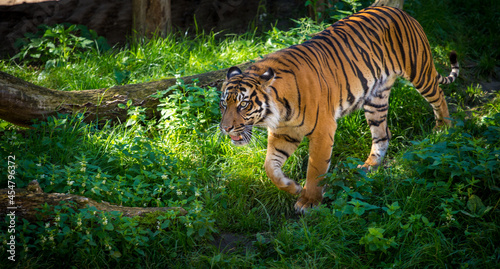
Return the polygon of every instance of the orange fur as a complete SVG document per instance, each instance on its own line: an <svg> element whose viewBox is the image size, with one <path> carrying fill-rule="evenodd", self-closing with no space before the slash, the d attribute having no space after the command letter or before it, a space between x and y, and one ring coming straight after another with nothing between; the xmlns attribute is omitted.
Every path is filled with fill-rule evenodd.
<svg viewBox="0 0 500 269"><path fill-rule="evenodd" d="M250 139L252 126L266 126L268 130L268 143L265 167L268 176L278 188L300 196L295 206L297 211L302 212L322 201L322 189L317 185L328 169L333 145L337 119L359 108L363 108L372 134L372 150L363 167L367 168L379 166L386 152L391 134L387 126L388 101L391 87L397 76L408 79L432 106L435 113L437 126L450 124L447 105L439 85L453 82L459 73L455 53L451 55L452 71L448 77L442 77L435 69L429 44L419 23L400 9L385 7L371 7L363 10L334 24L305 43L297 45L272 53L243 72L236 67L230 68L222 88L221 103L222 120L220 126L223 133L230 135L234 144L245 145ZM304 137L309 137L309 159L306 183L304 187L285 176L281 169L286 160L295 150Z"/></svg>

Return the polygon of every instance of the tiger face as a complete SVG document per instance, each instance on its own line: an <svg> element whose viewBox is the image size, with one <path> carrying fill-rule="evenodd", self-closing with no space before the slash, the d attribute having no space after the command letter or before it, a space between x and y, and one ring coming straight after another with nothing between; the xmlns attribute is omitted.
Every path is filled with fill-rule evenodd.
<svg viewBox="0 0 500 269"><path fill-rule="evenodd" d="M276 124L278 120L273 120L277 114L271 101L266 94L266 87L270 85L274 77L274 71L270 68L261 75L244 73L237 67L233 67L228 70L226 81L223 84L221 96L220 107L222 117L220 125L221 132L225 135L229 135L233 144L238 145L244 145L248 144L252 136L252 132L253 126L271 126Z"/></svg>

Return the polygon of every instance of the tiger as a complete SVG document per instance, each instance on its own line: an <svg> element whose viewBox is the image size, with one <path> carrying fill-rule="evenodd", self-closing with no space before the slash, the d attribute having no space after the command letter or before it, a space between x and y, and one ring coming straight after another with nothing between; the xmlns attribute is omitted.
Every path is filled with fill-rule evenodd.
<svg viewBox="0 0 500 269"><path fill-rule="evenodd" d="M221 88L220 99L221 120L219 125L222 135L228 135L234 145L245 145L250 142L253 126L267 127L267 151L264 166L267 175L278 189L299 196L294 206L296 213L305 213L322 202L324 187L320 184L329 168L338 119L362 107L372 136L371 152L361 168L368 170L378 168L386 154L391 136L387 122L390 90L398 76L411 82L433 109L437 128L451 126L447 102L439 84L450 84L458 77L459 69L456 51L450 52L451 73L446 77L439 74L434 65L430 46L422 27L415 19L400 9L386 6L382 7L369 7L338 21L305 42L271 53L252 64L244 71L235 66L229 68ZM285 162L297 148L305 136L309 141L309 153L306 177L304 186L286 176L282 169Z"/></svg>

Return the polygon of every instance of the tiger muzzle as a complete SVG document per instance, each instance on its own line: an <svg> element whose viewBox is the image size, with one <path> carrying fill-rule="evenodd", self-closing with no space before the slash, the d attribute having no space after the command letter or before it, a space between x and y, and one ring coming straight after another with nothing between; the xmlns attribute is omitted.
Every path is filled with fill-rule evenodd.
<svg viewBox="0 0 500 269"><path fill-rule="evenodd" d="M245 125L241 131L237 131L233 129L235 128L223 126L220 127L225 135L229 135L232 143L239 146L241 145L245 145L249 143L252 136L252 126L250 125Z"/></svg>

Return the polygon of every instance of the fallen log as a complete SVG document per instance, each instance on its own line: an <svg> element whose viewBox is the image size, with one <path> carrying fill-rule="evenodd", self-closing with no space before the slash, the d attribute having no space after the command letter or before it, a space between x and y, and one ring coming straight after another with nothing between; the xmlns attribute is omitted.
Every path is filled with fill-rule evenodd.
<svg viewBox="0 0 500 269"><path fill-rule="evenodd" d="M156 107L159 103L158 99L150 96L159 91L163 91L176 84L177 79L174 78L138 84L122 85L108 88L76 91L60 91L46 88L30 83L6 73L0 71L0 118L19 126L28 127L32 125L35 120L43 121L49 117L59 114L68 114L83 113L85 122L110 120L124 122L127 118L127 110L119 108L117 104L126 104L130 99L133 106L139 106L147 108L147 114L150 118L156 115ZM228 69L224 69L180 78L189 84L193 79L198 79L198 85L202 87L210 86L220 88ZM247 62L237 66L245 70L252 62Z"/></svg>
<svg viewBox="0 0 500 269"><path fill-rule="evenodd" d="M73 209L81 209L89 207L95 207L98 211L107 212L117 211L122 213L126 217L144 216L149 213L159 212L174 211L180 216L186 215L187 211L181 207L130 207L114 205L107 202L99 202L80 195L57 193L44 193L37 181L33 179L25 189L0 189L0 204L5 206L0 207L0 216L6 216L12 212L15 212L15 216L20 219L24 218L30 221L36 221L40 220L45 221L52 219L54 216L40 214L39 210L47 204L52 208L62 203L66 203L70 206L77 207ZM11 192L15 190L15 195Z"/></svg>

